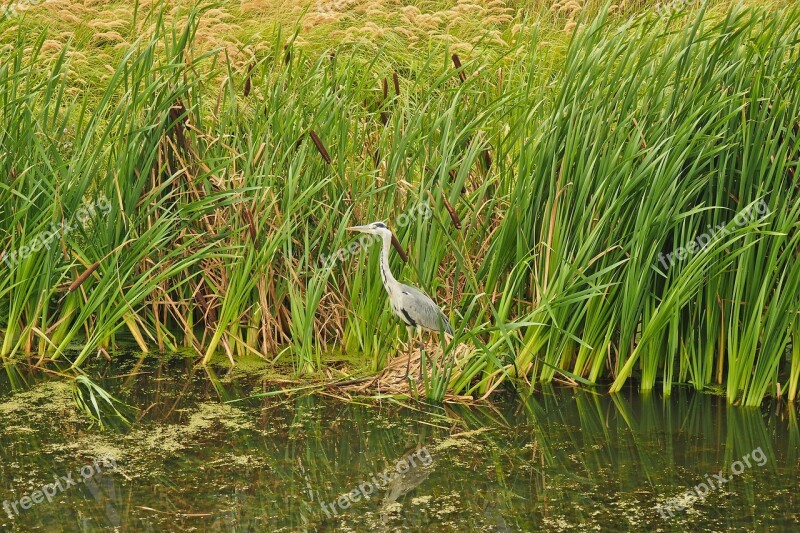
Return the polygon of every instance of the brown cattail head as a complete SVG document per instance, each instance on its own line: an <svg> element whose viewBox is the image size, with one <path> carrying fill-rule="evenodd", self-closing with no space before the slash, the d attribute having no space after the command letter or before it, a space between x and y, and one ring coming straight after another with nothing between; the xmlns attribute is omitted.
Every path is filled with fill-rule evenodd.
<svg viewBox="0 0 800 533"><path fill-rule="evenodd" d="M178 144L181 148L188 151L188 144L184 133L184 129L187 121L186 110L180 99L177 99L173 105L169 108L169 116L170 122L173 126L173 130Z"/></svg>
<svg viewBox="0 0 800 533"><path fill-rule="evenodd" d="M452 60L456 69L459 70L459 78L463 84L466 80L466 76L462 69L462 65L460 59L458 55L454 53L453 55L452 53Z"/></svg>
<svg viewBox="0 0 800 533"><path fill-rule="evenodd" d="M482 155L483 160L486 170L490 170L492 163L492 159L490 153L488 149L484 149L486 150L483 150Z"/></svg>
<svg viewBox="0 0 800 533"><path fill-rule="evenodd" d="M444 202L446 208L450 216L452 222L454 226L457 230L461 230L462 226L460 219L454 208L450 203L444 193L442 191L442 198Z"/></svg>
<svg viewBox="0 0 800 533"><path fill-rule="evenodd" d="M408 258L401 244L394 234L392 234L392 244L393 246L404 262L408 262Z"/></svg>
<svg viewBox="0 0 800 533"><path fill-rule="evenodd" d="M67 293L71 293L78 289L85 281L100 265L101 261L97 261L89 267L73 281L67 289Z"/></svg>
<svg viewBox="0 0 800 533"><path fill-rule="evenodd" d="M196 299L203 313L204 319L207 325L215 324L217 321L217 314L215 308L210 305L201 287L196 292Z"/></svg>
<svg viewBox="0 0 800 533"><path fill-rule="evenodd" d="M382 81L382 85L383 101L385 101L388 97L388 83L385 77L384 77Z"/></svg>
<svg viewBox="0 0 800 533"><path fill-rule="evenodd" d="M257 249L260 248L257 237L257 232L252 215L246 207L242 205L241 215L244 221L248 226L249 235L254 245Z"/></svg>
<svg viewBox="0 0 800 533"><path fill-rule="evenodd" d="M450 169L452 170L449 170L449 175L452 182L455 182L457 178L456 172L454 169ZM461 194L466 194L466 187L462 185L461 190Z"/></svg>
<svg viewBox="0 0 800 533"><path fill-rule="evenodd" d="M309 130L309 134L317 149L320 154L326 163L330 165L332 161L330 156L327 150L319 137L314 130Z"/></svg>
<svg viewBox="0 0 800 533"><path fill-rule="evenodd" d="M252 72L256 65L255 61L250 63L248 68L247 75L244 86L244 90L243 93L245 97L249 96L251 89L251 80Z"/></svg>
<svg viewBox="0 0 800 533"><path fill-rule="evenodd" d="M180 99L176 99L175 103L170 107L169 115L172 121L180 125L185 125L187 120L185 107Z"/></svg>
<svg viewBox="0 0 800 533"><path fill-rule="evenodd" d="M394 85L395 94L399 96L400 92L399 79L397 72L393 72L392 76Z"/></svg>

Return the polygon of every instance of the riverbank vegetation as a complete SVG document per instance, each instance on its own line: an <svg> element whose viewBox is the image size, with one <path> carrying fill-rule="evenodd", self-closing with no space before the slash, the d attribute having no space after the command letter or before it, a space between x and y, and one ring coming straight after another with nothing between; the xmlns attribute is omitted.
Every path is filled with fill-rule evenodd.
<svg viewBox="0 0 800 533"><path fill-rule="evenodd" d="M423 387L429 400L452 395L482 397L507 384L522 390L556 379L619 390L633 381L642 391L688 384L698 390L724 389L728 402L756 406L767 396L800 400L800 298L798 161L800 157L800 8L750 5L694 5L666 20L636 5L583 8L581 1L524 9L497 1L457 4L431 14L409 5L397 14L377 5L333 3L336 21L327 23L325 8L304 12L297 30L261 20L252 31L218 5L183 9L159 3L120 9L119 24L70 32L43 28L42 13L3 22L0 67L0 246L5 250L0 281L0 359L39 362L68 357L76 371L92 356L113 357L117 346L135 344L142 351L185 351L203 362L260 358L305 376L323 373L342 378L380 372L403 347L406 335L387 307L373 249L338 255L353 243L346 226L387 219L409 261L391 259L397 277L421 287L443 304L456 330L455 340L438 348L438 367ZM348 353L348 363L330 363L330 352ZM413 216L424 203L431 216ZM483 14L479 25L468 11Z"/></svg>

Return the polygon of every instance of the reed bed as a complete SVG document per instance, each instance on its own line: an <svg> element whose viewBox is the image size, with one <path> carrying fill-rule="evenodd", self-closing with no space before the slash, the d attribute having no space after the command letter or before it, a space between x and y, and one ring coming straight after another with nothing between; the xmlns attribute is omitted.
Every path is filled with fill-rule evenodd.
<svg viewBox="0 0 800 533"><path fill-rule="evenodd" d="M798 399L800 303L798 160L800 156L800 8L739 7L718 14L701 9L660 20L653 12L625 20L606 8L580 18L559 66L547 52L547 35L531 26L523 43L500 47L475 43L468 56L442 42L399 58L367 45L347 43L321 54L310 53L283 32L242 62L196 46L203 11L151 10L137 22L149 31L127 44L98 96L77 92L68 46L51 58L46 34L18 33L12 51L0 60L0 170L8 177L0 188L0 245L5 252L0 288L0 358L60 359L77 345L74 369L96 355L112 358L117 345L135 343L143 351L187 350L207 364L220 354L232 362L252 355L292 366L298 375L319 372L328 351L360 354L365 371L378 372L388 365L406 336L387 308L374 252L354 250L346 226L387 219L408 259L392 258L394 272L436 296L456 327L456 339L440 353L450 367L425 379L426 397L485 396L508 383L522 390L557 379L620 390L632 380L644 391L687 383L699 390L724 388L729 402L754 406L770 395ZM687 252L685 245L714 228L714 239ZM414 215L425 204L430 216Z"/></svg>

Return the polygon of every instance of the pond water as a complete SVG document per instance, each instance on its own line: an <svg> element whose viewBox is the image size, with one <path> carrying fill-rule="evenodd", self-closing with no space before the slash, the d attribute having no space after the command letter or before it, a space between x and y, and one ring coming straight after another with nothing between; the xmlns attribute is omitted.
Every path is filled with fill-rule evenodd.
<svg viewBox="0 0 800 533"><path fill-rule="evenodd" d="M10 510L0 512L0 531L713 531L796 531L800 525L800 434L797 408L775 405L759 410L727 407L724 398L678 389L669 399L630 391L612 397L585 389L547 388L524 401L509 395L479 407L404 405L392 399L346 401L331 395L299 394L223 403L276 387L249 373L196 369L191 361L175 357L128 358L109 367L92 367L98 383L136 409L132 428L100 431L75 406L70 385L56 377L44 380L41 373L7 365L0 376L0 499ZM708 494L701 500L686 495L694 487Z"/></svg>

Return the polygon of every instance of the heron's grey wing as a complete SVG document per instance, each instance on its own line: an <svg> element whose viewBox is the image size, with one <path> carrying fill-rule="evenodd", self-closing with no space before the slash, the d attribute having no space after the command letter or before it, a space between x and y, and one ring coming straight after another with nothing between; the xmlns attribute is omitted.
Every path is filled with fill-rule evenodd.
<svg viewBox="0 0 800 533"><path fill-rule="evenodd" d="M407 322L411 321L414 325L418 325L425 329L436 331L440 331L440 320L441 322L441 327L448 333L452 335L452 329L447 318L436 303L427 295L417 288L407 285L401 284L400 291L400 304L401 310Z"/></svg>

